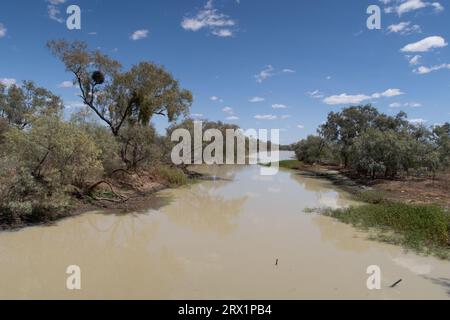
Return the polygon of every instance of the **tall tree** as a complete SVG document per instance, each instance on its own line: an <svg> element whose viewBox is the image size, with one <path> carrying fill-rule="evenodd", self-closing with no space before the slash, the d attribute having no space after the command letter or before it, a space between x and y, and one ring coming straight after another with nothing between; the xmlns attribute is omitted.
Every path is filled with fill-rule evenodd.
<svg viewBox="0 0 450 320"><path fill-rule="evenodd" d="M63 62L67 70L74 75L74 81L80 89L82 99L85 105L92 109L99 118L108 125L115 136L119 136L121 130L127 122L131 124L140 124L146 127L154 115L167 116L170 122L176 120L179 116L187 114L193 100L191 92L180 88L178 81L162 67L149 62L142 62L134 66L128 71L122 72L121 64L98 51L89 51L86 43L77 41L73 42L68 42L64 40L49 41L47 45L51 52Z"/></svg>
<svg viewBox="0 0 450 320"><path fill-rule="evenodd" d="M20 129L26 128L31 122L34 116L40 113L47 112L59 112L62 108L62 102L60 98L44 88L38 87L31 81L24 81L22 85L23 86L13 85L8 88L4 86L0 86L0 117L7 119L8 123Z"/></svg>

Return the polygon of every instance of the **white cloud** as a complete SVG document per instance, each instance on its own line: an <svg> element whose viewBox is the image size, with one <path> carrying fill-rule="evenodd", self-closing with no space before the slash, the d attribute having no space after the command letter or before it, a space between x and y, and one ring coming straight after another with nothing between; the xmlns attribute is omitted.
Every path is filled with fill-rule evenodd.
<svg viewBox="0 0 450 320"><path fill-rule="evenodd" d="M195 113L191 114L191 117L194 118L200 118L204 117L204 115L199 113Z"/></svg>
<svg viewBox="0 0 450 320"><path fill-rule="evenodd" d="M291 115L282 115L280 118L283 120L288 119L292 117Z"/></svg>
<svg viewBox="0 0 450 320"><path fill-rule="evenodd" d="M273 115L256 115L254 118L258 120L276 120L277 118L277 116Z"/></svg>
<svg viewBox="0 0 450 320"><path fill-rule="evenodd" d="M374 93L371 97L376 99L379 98L384 97L388 98L397 96L405 94L399 89L389 89L382 93Z"/></svg>
<svg viewBox="0 0 450 320"><path fill-rule="evenodd" d="M195 32L204 29L208 29L210 33L216 36L221 37L230 37L234 35L234 30L230 28L236 26L236 22L228 16L224 14L219 12L215 7L214 9L213 0L208 0L205 6L194 16L190 17L186 17L182 20L181 25L183 29Z"/></svg>
<svg viewBox="0 0 450 320"><path fill-rule="evenodd" d="M445 40L445 39L439 36L431 36L417 42L406 45L405 47L400 50L403 52L427 52L432 49L435 48L440 48L444 47L448 45Z"/></svg>
<svg viewBox="0 0 450 320"><path fill-rule="evenodd" d="M260 83L261 83L271 77L274 76L274 72L275 70L273 66L271 65L269 65L264 68L264 69L254 76L257 82Z"/></svg>
<svg viewBox="0 0 450 320"><path fill-rule="evenodd" d="M229 29L221 29L217 30L214 30L213 29L212 34L217 36L220 37L232 37L233 35L233 31Z"/></svg>
<svg viewBox="0 0 450 320"><path fill-rule="evenodd" d="M230 116L225 119L229 121L239 120L239 117L235 116Z"/></svg>
<svg viewBox="0 0 450 320"><path fill-rule="evenodd" d="M65 104L65 106L66 108L71 109L80 109L86 107L82 102L76 101L71 101Z"/></svg>
<svg viewBox="0 0 450 320"><path fill-rule="evenodd" d="M424 124L425 123L429 121L419 118L417 119L410 119L408 120L411 124L416 125Z"/></svg>
<svg viewBox="0 0 450 320"><path fill-rule="evenodd" d="M423 106L422 105L421 103L414 102L411 102L403 104L407 107L415 108L419 108Z"/></svg>
<svg viewBox="0 0 450 320"><path fill-rule="evenodd" d="M409 60L410 65L418 65L420 63L420 59L423 57L420 55L416 55L411 58Z"/></svg>
<svg viewBox="0 0 450 320"><path fill-rule="evenodd" d="M398 6L396 10L399 16L400 15L401 15L408 12L416 10L421 9L427 6L427 3L426 3L421 0L406 0Z"/></svg>
<svg viewBox="0 0 450 320"><path fill-rule="evenodd" d="M265 100L264 98L256 96L257 97L253 97L249 99L249 102L254 103L264 102Z"/></svg>
<svg viewBox="0 0 450 320"><path fill-rule="evenodd" d="M57 86L60 88L70 88L74 87L74 85L72 81L64 81Z"/></svg>
<svg viewBox="0 0 450 320"><path fill-rule="evenodd" d="M226 107L221 110L225 113L233 114L233 108L229 107Z"/></svg>
<svg viewBox="0 0 450 320"><path fill-rule="evenodd" d="M300 129L304 129L305 127L306 126L299 124L301 125L297 125L297 128Z"/></svg>
<svg viewBox="0 0 450 320"><path fill-rule="evenodd" d="M47 10L49 18L60 23L63 23L64 21L65 20L61 17L60 16L61 12L58 6L65 3L67 1L65 0L48 0L46 1L50 4L47 6Z"/></svg>
<svg viewBox="0 0 450 320"><path fill-rule="evenodd" d="M324 103L330 105L353 104L359 104L364 101L368 100L372 97L363 94L353 95L348 95L345 93L339 95L335 95L328 97L323 100Z"/></svg>
<svg viewBox="0 0 450 320"><path fill-rule="evenodd" d="M272 107L274 109L287 109L288 107L286 105L282 104L273 104Z"/></svg>
<svg viewBox="0 0 450 320"><path fill-rule="evenodd" d="M313 98L318 99L320 99L324 97L324 94L318 90L315 90L311 92L307 92L306 94Z"/></svg>
<svg viewBox="0 0 450 320"><path fill-rule="evenodd" d="M2 38L6 36L7 30L5 26L1 23L0 24L0 38Z"/></svg>
<svg viewBox="0 0 450 320"><path fill-rule="evenodd" d="M364 94L350 95L344 93L339 95L335 95L327 97L322 101L329 105L353 104L359 104L366 100L384 98L382 97L389 98L405 94L399 89L388 89L381 93L375 93L370 96Z"/></svg>
<svg viewBox="0 0 450 320"><path fill-rule="evenodd" d="M17 82L17 80L12 78L2 78L1 80L0 78L0 83L7 87L9 87L16 84Z"/></svg>
<svg viewBox="0 0 450 320"><path fill-rule="evenodd" d="M404 14L429 7L434 9L435 12L440 12L444 10L444 7L438 2L429 2L422 0L396 0L390 1L380 0L383 4L388 6L384 8L385 13L396 13L400 16Z"/></svg>
<svg viewBox="0 0 450 320"><path fill-rule="evenodd" d="M450 69L450 64L440 64L442 65L430 66L432 67L421 66L418 68L412 71L418 74L427 74L436 71L444 69Z"/></svg>
<svg viewBox="0 0 450 320"><path fill-rule="evenodd" d="M416 32L420 33L421 29L419 25L411 25L411 22L399 22L401 23L389 25L387 29L389 33L398 33L402 35L405 35L410 34Z"/></svg>
<svg viewBox="0 0 450 320"><path fill-rule="evenodd" d="M402 104L397 102L389 105L390 108L397 108L406 107L417 108L422 107L422 104L415 102L410 102Z"/></svg>
<svg viewBox="0 0 450 320"><path fill-rule="evenodd" d="M130 37L131 40L135 41L143 39L148 37L149 30L145 29L141 29L143 30L138 30L134 32L133 33Z"/></svg>
<svg viewBox="0 0 450 320"><path fill-rule="evenodd" d="M291 69L287 69L277 70L271 65L266 65L258 74L254 75L254 77L258 83L261 83L270 78L276 75L285 74L291 74L296 73L296 71Z"/></svg>
<svg viewBox="0 0 450 320"><path fill-rule="evenodd" d="M224 100L219 97L215 96L210 97L210 100L216 102L224 102Z"/></svg>

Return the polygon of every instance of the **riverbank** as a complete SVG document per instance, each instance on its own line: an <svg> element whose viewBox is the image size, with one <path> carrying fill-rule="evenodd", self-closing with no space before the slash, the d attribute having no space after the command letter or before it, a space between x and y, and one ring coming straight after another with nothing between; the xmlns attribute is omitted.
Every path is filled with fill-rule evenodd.
<svg viewBox="0 0 450 320"><path fill-rule="evenodd" d="M156 193L169 188L175 188L192 183L202 179L207 179L207 177L198 173L165 167L160 167L151 169L132 172L124 170L118 170L111 174L111 176L94 184L89 195L81 195L79 191L75 189L67 191L67 200L65 206L56 210L47 212L39 216L33 215L24 219L0 219L0 231L13 231L32 226L45 225L51 225L58 221L66 218L73 217L89 212L100 210L116 211L121 213L134 212L139 212L155 205L156 198L152 196Z"/></svg>
<svg viewBox="0 0 450 320"><path fill-rule="evenodd" d="M450 210L450 174L441 174L435 177L435 179L425 178L385 179L363 179L353 174L349 171L336 166L312 165L307 165L297 160L280 161L280 167L299 171L299 174L310 177L324 178L330 181L335 185L340 187L356 196L363 196L358 199L367 202L373 202L380 198L390 201L421 205L434 204Z"/></svg>
<svg viewBox="0 0 450 320"><path fill-rule="evenodd" d="M325 179L329 180L335 185L348 192L365 205L350 207L341 209L319 208L308 210L332 217L342 222L367 231L371 239L398 245L406 249L411 249L418 253L434 255L442 259L450 259L450 194L446 192L445 177L431 181L425 179L385 180L364 180L354 176L340 168L328 166L306 165L296 160L280 161L280 167L298 171L300 175Z"/></svg>

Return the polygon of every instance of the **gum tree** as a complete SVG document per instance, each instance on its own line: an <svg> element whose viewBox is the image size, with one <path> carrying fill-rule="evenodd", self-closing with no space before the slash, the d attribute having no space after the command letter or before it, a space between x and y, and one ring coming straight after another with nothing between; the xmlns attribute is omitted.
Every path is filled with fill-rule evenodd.
<svg viewBox="0 0 450 320"><path fill-rule="evenodd" d="M73 42L62 40L49 41L47 46L55 56L63 62L67 70L74 75L74 83L79 87L83 103L91 109L111 130L114 136L120 136L121 130L125 125L138 125L147 126L154 115L167 116L170 122L176 120L179 116L187 114L192 103L192 95L190 91L181 89L177 80L162 67L149 62L142 62L134 66L128 71L123 71L120 63L97 50L89 51L86 43L77 41Z"/></svg>

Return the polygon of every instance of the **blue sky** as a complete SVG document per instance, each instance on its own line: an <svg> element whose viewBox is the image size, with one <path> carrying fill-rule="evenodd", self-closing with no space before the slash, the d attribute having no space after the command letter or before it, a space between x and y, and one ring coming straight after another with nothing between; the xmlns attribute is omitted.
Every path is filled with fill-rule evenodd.
<svg viewBox="0 0 450 320"><path fill-rule="evenodd" d="M312 133L325 120L327 113L354 104L371 103L385 113L394 114L403 109L416 122L425 122L430 125L450 120L450 0L402 0L314 0L152 0L88 0L76 1L54 0L7 0L0 3L0 82L9 83L32 80L62 96L70 110L76 110L79 105L76 88L64 87L64 81L70 81L71 77L45 47L47 40L60 38L86 40L92 48L98 48L122 62L125 68L143 60L149 60L165 66L196 97L191 111L195 116L234 123L244 128L280 128L282 143L292 143ZM82 30L68 30L65 23L67 6L77 4L82 9ZM381 7L382 30L369 30L366 25L368 6L373 4ZM167 124L167 120L154 118L154 123L161 132Z"/></svg>

